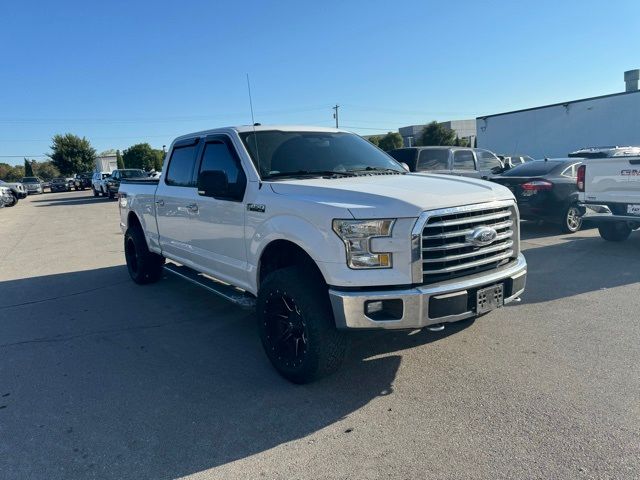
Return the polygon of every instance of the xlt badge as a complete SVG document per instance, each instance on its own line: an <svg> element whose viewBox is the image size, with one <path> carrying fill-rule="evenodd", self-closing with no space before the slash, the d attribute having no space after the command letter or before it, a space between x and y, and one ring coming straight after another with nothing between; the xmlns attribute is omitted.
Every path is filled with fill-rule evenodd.
<svg viewBox="0 0 640 480"><path fill-rule="evenodd" d="M263 204L258 204L248 203L247 206L247 210L255 212L264 213L267 207Z"/></svg>

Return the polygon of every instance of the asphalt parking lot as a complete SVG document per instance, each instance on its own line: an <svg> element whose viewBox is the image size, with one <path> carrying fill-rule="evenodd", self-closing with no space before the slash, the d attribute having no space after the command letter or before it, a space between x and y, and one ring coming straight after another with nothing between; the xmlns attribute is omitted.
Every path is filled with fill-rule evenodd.
<svg viewBox="0 0 640 480"><path fill-rule="evenodd" d="M442 478L471 479L521 478L569 479L640 478L640 233L621 244L603 242L594 230L559 236L554 226L523 224L522 238L529 267L528 288L521 302L434 334L426 331L358 334L349 361L338 374L305 387L289 384L272 369L262 351L251 314L230 305L195 286L171 277L145 288L131 283L125 267L115 202L92 197L90 191L31 196L13 208L0 209L0 477L4 479L160 479L182 477L198 479Z"/></svg>

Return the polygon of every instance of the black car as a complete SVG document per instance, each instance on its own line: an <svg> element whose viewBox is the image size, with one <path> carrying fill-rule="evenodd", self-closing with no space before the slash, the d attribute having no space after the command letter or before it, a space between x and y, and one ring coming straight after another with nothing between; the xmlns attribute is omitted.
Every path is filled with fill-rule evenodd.
<svg viewBox="0 0 640 480"><path fill-rule="evenodd" d="M117 169L112 172L110 176L105 178L104 182L107 190L107 194L109 198L115 198L118 192L121 180L125 178L148 178L148 174L144 170L138 169Z"/></svg>
<svg viewBox="0 0 640 480"><path fill-rule="evenodd" d="M74 179L74 188L77 192L77 190L84 190L87 188L91 188L92 184L92 172L77 174Z"/></svg>
<svg viewBox="0 0 640 480"><path fill-rule="evenodd" d="M53 178L50 183L50 188L51 192L67 191L71 191L71 186L68 178Z"/></svg>
<svg viewBox="0 0 640 480"><path fill-rule="evenodd" d="M502 172L504 168L503 162L492 152L482 149L463 147L435 146L411 147L392 150L388 154L398 161L406 164L411 172L423 172L463 176L486 179L495 174Z"/></svg>
<svg viewBox="0 0 640 480"><path fill-rule="evenodd" d="M577 205L578 198L577 181L577 174L578 166L582 164L581 159L573 158L559 158L553 159L537 160L516 166L500 175L491 178L491 180L504 185L512 191L516 199L522 219L547 221L559 224L564 233L574 233L581 229L582 222Z"/></svg>

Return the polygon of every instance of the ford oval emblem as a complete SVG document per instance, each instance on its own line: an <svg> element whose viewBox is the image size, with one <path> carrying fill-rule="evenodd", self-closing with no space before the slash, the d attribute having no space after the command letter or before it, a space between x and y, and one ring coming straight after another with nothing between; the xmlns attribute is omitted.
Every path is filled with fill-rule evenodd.
<svg viewBox="0 0 640 480"><path fill-rule="evenodd" d="M479 247L486 246L494 242L497 236L497 232L494 228L486 226L481 226L475 228L467 235L466 240L474 245Z"/></svg>

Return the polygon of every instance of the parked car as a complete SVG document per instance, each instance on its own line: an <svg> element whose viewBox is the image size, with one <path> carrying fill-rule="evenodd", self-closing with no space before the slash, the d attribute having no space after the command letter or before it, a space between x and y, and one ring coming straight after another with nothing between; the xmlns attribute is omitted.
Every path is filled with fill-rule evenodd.
<svg viewBox="0 0 640 480"><path fill-rule="evenodd" d="M3 186L0 185L0 208L4 208L6 206L12 206L16 203L12 203L14 199L14 198L10 189L10 188Z"/></svg>
<svg viewBox="0 0 640 480"><path fill-rule="evenodd" d="M144 170L138 169L117 169L112 172L110 176L105 179L104 182L106 189L106 193L110 199L115 198L119 190L121 180L126 178L133 179L149 178L148 174Z"/></svg>
<svg viewBox="0 0 640 480"><path fill-rule="evenodd" d="M86 173L76 174L74 180L74 188L77 192L77 190L84 190L91 187L92 181L92 172Z"/></svg>
<svg viewBox="0 0 640 480"><path fill-rule="evenodd" d="M92 185L91 185L94 196L104 195L105 197L107 191L106 186L104 182L112 173L105 171L101 171L99 172L94 172L92 176Z"/></svg>
<svg viewBox="0 0 640 480"><path fill-rule="evenodd" d="M526 155L507 155L509 156L502 155L498 155L498 158L504 163L505 169L509 169L521 164L528 163L526 162L534 161L534 158Z"/></svg>
<svg viewBox="0 0 640 480"><path fill-rule="evenodd" d="M52 178L50 185L51 192L70 191L71 187L69 181L69 179L60 177L58 178Z"/></svg>
<svg viewBox="0 0 640 480"><path fill-rule="evenodd" d="M37 177L23 177L21 182L25 187L28 194L37 193L43 193L44 191L43 183L41 179Z"/></svg>
<svg viewBox="0 0 640 480"><path fill-rule="evenodd" d="M42 186L43 194L46 189L48 188L50 192L50 181L47 181L43 180L42 182Z"/></svg>
<svg viewBox="0 0 640 480"><path fill-rule="evenodd" d="M584 218L597 226L601 237L608 241L622 241L627 239L632 231L640 229L640 155L618 155L613 157L591 158L578 168L577 184L580 198L580 211Z"/></svg>
<svg viewBox="0 0 640 480"><path fill-rule="evenodd" d="M520 210L521 218L529 220L540 220L558 224L564 233L574 233L580 230L582 226L582 221L578 207L577 171L583 160L576 158L556 158L552 159L537 160L517 166L497 176L492 177L492 180L505 186L513 192Z"/></svg>
<svg viewBox="0 0 640 480"><path fill-rule="evenodd" d="M504 168L504 164L494 153L487 150L462 147L444 147L411 147L392 150L388 153L398 161L406 164L411 172L423 172L456 175L477 178L488 179L492 175L502 172Z"/></svg>
<svg viewBox="0 0 640 480"><path fill-rule="evenodd" d="M27 190L22 183L16 182L10 183L0 180L0 186L2 186L10 189L13 200L9 206L12 206L18 203L18 200L26 198L27 194Z"/></svg>
<svg viewBox="0 0 640 480"><path fill-rule="evenodd" d="M525 288L527 262L520 252L518 210L511 192L500 185L471 178L409 174L398 162L359 136L338 129L252 126L217 129L178 137L169 148L161 179L123 179L119 193L120 225L124 234L124 253L132 281L143 285L160 280L165 269L245 307L256 306L258 329L267 356L279 373L294 383L310 382L337 369L346 355L349 339L343 330L444 328L444 324L483 314L518 298Z"/></svg>

